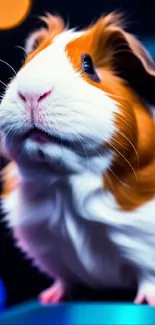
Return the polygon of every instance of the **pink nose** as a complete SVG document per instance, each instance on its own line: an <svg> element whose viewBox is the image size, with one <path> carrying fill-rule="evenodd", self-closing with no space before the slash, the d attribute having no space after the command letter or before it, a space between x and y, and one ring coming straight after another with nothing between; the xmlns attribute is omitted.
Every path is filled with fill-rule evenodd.
<svg viewBox="0 0 155 325"><path fill-rule="evenodd" d="M37 93L33 94L34 93L28 94L30 93L24 93L24 94L20 92L18 92L18 95L20 99L24 102L27 102L29 100L34 100L38 102L40 102L48 97L49 97L52 92L52 89L42 94Z"/></svg>

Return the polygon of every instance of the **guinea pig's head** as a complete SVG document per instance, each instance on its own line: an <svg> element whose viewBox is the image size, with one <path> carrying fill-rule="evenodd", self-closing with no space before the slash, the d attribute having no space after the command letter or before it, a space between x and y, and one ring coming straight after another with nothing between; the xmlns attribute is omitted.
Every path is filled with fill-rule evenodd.
<svg viewBox="0 0 155 325"><path fill-rule="evenodd" d="M43 18L46 26L28 36L25 47L27 54L24 64L8 86L1 103L0 112L0 131L2 142L2 149L9 158L16 161L19 165L34 166L53 165L63 165L82 168L87 164L88 159L100 160L99 166L102 171L108 169L112 160L119 155L126 158L129 153L135 151L137 136L137 121L134 109L135 103L140 103L140 95L143 101L153 103L153 89L155 85L155 69L152 59L137 39L125 31L121 24L119 14L109 14L82 31L70 30L65 27L61 18L49 15Z"/></svg>

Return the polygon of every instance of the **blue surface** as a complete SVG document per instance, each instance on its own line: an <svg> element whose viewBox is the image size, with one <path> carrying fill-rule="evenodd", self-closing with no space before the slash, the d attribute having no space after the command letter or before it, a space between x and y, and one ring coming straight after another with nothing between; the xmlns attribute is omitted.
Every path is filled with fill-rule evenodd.
<svg viewBox="0 0 155 325"><path fill-rule="evenodd" d="M131 304L94 304L96 303L88 304L63 304L52 306L40 306L38 302L33 301L18 307L3 314L0 318L0 325L4 324L11 325L15 324L26 325L44 324L59 325L102 325L146 325L155 324L155 308L143 305L144 306L138 306Z"/></svg>

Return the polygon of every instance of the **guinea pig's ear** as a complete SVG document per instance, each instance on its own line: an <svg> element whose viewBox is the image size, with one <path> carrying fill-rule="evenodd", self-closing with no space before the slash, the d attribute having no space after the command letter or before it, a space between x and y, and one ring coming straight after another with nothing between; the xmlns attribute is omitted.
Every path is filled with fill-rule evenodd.
<svg viewBox="0 0 155 325"><path fill-rule="evenodd" d="M28 55L34 51L36 50L36 49L46 37L47 35L47 30L45 28L41 28L41 29L36 31L29 35L27 39L26 38L25 46L26 54Z"/></svg>
<svg viewBox="0 0 155 325"><path fill-rule="evenodd" d="M104 61L111 60L111 64L118 75L129 83L130 86L141 96L147 101L155 105L155 64L151 56L147 51L142 44L137 38L130 34L126 32L122 26L120 15L112 13L99 20L96 25L96 34L98 41L98 47L100 55L100 60L98 60L99 64L104 66ZM103 62L101 58L101 51L102 51Z"/></svg>
<svg viewBox="0 0 155 325"><path fill-rule="evenodd" d="M51 39L56 35L60 33L64 30L65 26L63 19L59 16L55 16L48 13L44 16L40 17L41 21L43 21L44 22L46 26L37 30L30 34L26 40L25 45L26 54L28 55L37 49L42 42L48 37L52 38Z"/></svg>

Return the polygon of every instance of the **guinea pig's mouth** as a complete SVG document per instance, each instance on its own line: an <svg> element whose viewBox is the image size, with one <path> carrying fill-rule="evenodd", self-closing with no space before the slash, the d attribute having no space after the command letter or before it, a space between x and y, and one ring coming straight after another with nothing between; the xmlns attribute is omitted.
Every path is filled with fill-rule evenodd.
<svg viewBox="0 0 155 325"><path fill-rule="evenodd" d="M45 131L43 131L37 128L34 128L24 134L24 139L30 139L35 142L41 145L48 144L52 143L64 146L68 148L71 148L71 141L64 139L60 136L56 136L52 134L52 135Z"/></svg>
<svg viewBox="0 0 155 325"><path fill-rule="evenodd" d="M89 156L95 156L96 154L96 152L103 154L104 151L105 153L105 149L104 146L99 146L98 145L97 150L98 151L94 150L94 145L93 147L90 142L90 146L87 145L87 148L83 147L86 145L81 141L76 141L71 138L70 140L63 138L60 134L60 136L52 134L51 134L36 127L34 127L34 128L30 130L23 135L23 139L25 140L29 139L35 143L40 146L56 144L67 149L75 152L81 156L87 156L89 153ZM87 154L86 152L87 150Z"/></svg>

